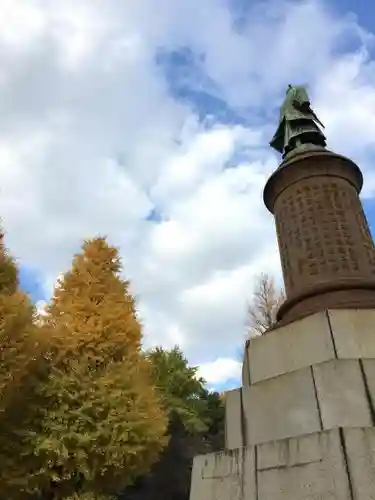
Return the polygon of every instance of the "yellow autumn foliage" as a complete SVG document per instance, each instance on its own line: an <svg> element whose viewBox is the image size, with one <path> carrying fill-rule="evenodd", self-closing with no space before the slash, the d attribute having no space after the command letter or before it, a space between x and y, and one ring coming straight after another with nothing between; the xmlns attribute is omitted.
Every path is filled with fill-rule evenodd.
<svg viewBox="0 0 375 500"><path fill-rule="evenodd" d="M97 238L84 244L82 253L75 257L72 268L59 282L42 325L50 331L50 378L40 391L42 399L48 401L40 427L29 443L35 450L36 462L44 465L30 473L30 483L41 481L41 491L54 492L54 498L64 498L75 493L113 494L132 482L137 476L144 474L157 459L166 442L167 421L157 392L151 381L149 361L141 354L141 327L136 315L134 301L128 289L129 283L120 278L121 263L116 249L109 247L104 238Z"/></svg>
<svg viewBox="0 0 375 500"><path fill-rule="evenodd" d="M38 412L39 401L35 391L42 373L44 362L42 356L42 345L40 332L33 323L34 315L34 310L27 296L18 289L18 272L15 263L6 250L4 244L4 236L0 231L0 497L16 499L29 497L23 495L21 484L26 472L34 461L33 450L27 447L27 434L31 432L36 422L35 418Z"/></svg>
<svg viewBox="0 0 375 500"><path fill-rule="evenodd" d="M33 324L33 308L26 295L18 290L18 273L15 263L6 250L4 244L4 236L0 231L0 419L10 400L15 397L24 377L27 375L29 367L37 355L38 345Z"/></svg>

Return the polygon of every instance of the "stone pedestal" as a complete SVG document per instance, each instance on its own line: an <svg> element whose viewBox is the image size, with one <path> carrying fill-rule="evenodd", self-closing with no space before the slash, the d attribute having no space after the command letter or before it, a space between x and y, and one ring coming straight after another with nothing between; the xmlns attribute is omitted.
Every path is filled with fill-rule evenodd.
<svg viewBox="0 0 375 500"><path fill-rule="evenodd" d="M251 339L244 352L243 387L228 392L226 396L226 448L223 452L197 457L194 462L190 500L374 500L375 494L375 310L341 310L322 311L271 331L263 336Z"/></svg>
<svg viewBox="0 0 375 500"><path fill-rule="evenodd" d="M375 308L375 250L367 222L359 196L363 181L359 167L350 159L326 150L319 149L315 151L311 150L294 155L289 159L284 161L268 180L264 190L264 201L268 209L274 214L287 299L278 311L278 318L283 324L324 309L351 308Z"/></svg>

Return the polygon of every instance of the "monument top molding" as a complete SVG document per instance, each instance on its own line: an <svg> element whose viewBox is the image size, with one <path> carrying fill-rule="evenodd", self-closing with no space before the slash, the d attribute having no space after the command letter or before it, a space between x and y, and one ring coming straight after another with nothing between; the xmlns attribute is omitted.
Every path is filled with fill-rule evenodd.
<svg viewBox="0 0 375 500"><path fill-rule="evenodd" d="M271 175L266 184L263 193L263 201L269 211L274 214L274 207L277 195L283 190L283 186L279 186L280 182L286 186L292 182L296 182L306 177L314 177L324 175L330 176L337 175L345 179L360 193L363 186L363 176L359 167L350 159L326 149L322 149L312 146L298 151L297 151L289 158L283 160L275 172ZM298 168L302 165L306 166L309 161L309 169L303 168ZM289 171L285 172L287 166ZM329 169L327 167L329 161Z"/></svg>

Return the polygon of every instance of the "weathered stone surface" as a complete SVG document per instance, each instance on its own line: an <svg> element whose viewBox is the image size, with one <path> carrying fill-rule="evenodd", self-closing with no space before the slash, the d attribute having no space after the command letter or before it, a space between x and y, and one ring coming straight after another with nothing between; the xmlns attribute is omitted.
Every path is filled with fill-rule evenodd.
<svg viewBox="0 0 375 500"><path fill-rule="evenodd" d="M264 381L247 388L243 388L243 404L247 434L247 442L251 445L315 432L321 429L311 369L307 368Z"/></svg>
<svg viewBox="0 0 375 500"><path fill-rule="evenodd" d="M351 500L349 484L345 466L345 462L340 442L339 432L334 430L329 432L325 432L292 440L273 443L274 449L273 453L269 455L269 449L264 454L264 445L258 446L259 464L262 468L258 468L258 500ZM252 500L250 497L243 500ZM372 497L365 497L369 500Z"/></svg>
<svg viewBox="0 0 375 500"><path fill-rule="evenodd" d="M256 498L255 460L254 447L245 448L195 457L193 465L192 480L190 495L190 500L252 500Z"/></svg>
<svg viewBox="0 0 375 500"><path fill-rule="evenodd" d="M262 336L251 339L248 348L248 353L250 369L250 379L252 384L267 379L334 358L335 354L326 311L318 313L274 330Z"/></svg>
<svg viewBox="0 0 375 500"><path fill-rule="evenodd" d="M248 349L248 345L245 344L244 354L243 358L242 375L242 384L245 388L246 387L250 386L251 382L250 377L250 371L249 360Z"/></svg>
<svg viewBox="0 0 375 500"><path fill-rule="evenodd" d="M375 359L364 359L360 362L363 364L363 368L364 374L369 392L370 401L370 405L371 403L373 408L375 409Z"/></svg>
<svg viewBox="0 0 375 500"><path fill-rule="evenodd" d="M365 390L365 387L358 360L342 360L336 359L314 366L313 370L321 415L324 430L337 427L366 426L371 426L371 414Z"/></svg>
<svg viewBox="0 0 375 500"><path fill-rule="evenodd" d="M225 437L226 449L235 449L243 446L242 426L241 421L242 421L241 404L241 389L239 388L226 392L225 400Z"/></svg>
<svg viewBox="0 0 375 500"><path fill-rule="evenodd" d="M327 431L322 433L315 433L304 436L265 443L257 446L257 452L258 456L257 469L262 470L281 467L287 467L321 461L327 453L327 446L329 442Z"/></svg>
<svg viewBox="0 0 375 500"><path fill-rule="evenodd" d="M329 316L338 358L375 358L375 310L347 310L329 310Z"/></svg>
<svg viewBox="0 0 375 500"><path fill-rule="evenodd" d="M354 500L371 500L375 498L375 428L353 428L344 430L344 435L349 469L353 492Z"/></svg>

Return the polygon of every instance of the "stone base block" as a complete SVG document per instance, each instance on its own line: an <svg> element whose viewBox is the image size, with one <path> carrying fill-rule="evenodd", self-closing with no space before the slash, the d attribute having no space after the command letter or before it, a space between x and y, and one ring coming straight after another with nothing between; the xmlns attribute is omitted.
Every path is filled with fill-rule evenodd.
<svg viewBox="0 0 375 500"><path fill-rule="evenodd" d="M316 432L342 427L371 427L375 425L375 359L334 359L259 382L250 386L227 392L226 405L226 449L233 449L243 446L255 445L281 439L296 437Z"/></svg>
<svg viewBox="0 0 375 500"><path fill-rule="evenodd" d="M198 456L194 458L191 483L190 500L256 500L256 477L255 454L255 448L240 448L232 451L220 452L212 454Z"/></svg>
<svg viewBox="0 0 375 500"><path fill-rule="evenodd" d="M275 329L262 336L252 338L247 344L244 355L243 372L243 387L290 372L334 359L348 359L375 358L375 309L368 310L330 310L317 313L298 321Z"/></svg>
<svg viewBox="0 0 375 500"><path fill-rule="evenodd" d="M243 390L240 388L229 391L227 391L225 397L225 449L233 449L240 448L246 444L244 441L244 423L243 398Z"/></svg>
<svg viewBox="0 0 375 500"><path fill-rule="evenodd" d="M280 440L249 447L196 457L193 466L190 500L310 500L314 499L331 500L373 500L375 495L375 428L340 428L289 439Z"/></svg>

